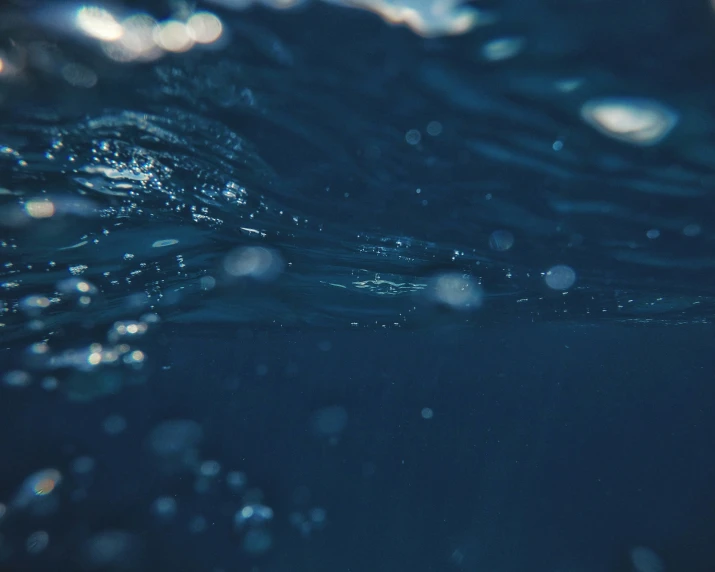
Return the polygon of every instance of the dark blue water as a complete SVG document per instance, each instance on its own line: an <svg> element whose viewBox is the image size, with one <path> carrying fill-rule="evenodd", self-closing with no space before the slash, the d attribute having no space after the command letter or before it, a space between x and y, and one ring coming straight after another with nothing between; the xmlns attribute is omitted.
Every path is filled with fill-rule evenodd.
<svg viewBox="0 0 715 572"><path fill-rule="evenodd" d="M0 566L4 570L412 570L495 572L706 572L715 570L715 483L713 366L715 163L715 11L708 1L652 2L502 0L459 6L434 1L246 5L230 0L197 3L160 1L86 5L15 0L0 7Z"/></svg>

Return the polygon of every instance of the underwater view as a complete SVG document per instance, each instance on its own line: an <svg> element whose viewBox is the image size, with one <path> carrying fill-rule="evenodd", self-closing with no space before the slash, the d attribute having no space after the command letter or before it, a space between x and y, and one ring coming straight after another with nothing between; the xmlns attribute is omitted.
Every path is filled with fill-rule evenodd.
<svg viewBox="0 0 715 572"><path fill-rule="evenodd" d="M715 572L715 0L119 0L92 3L58 0L6 0L0 4L0 571L212 572Z"/></svg>

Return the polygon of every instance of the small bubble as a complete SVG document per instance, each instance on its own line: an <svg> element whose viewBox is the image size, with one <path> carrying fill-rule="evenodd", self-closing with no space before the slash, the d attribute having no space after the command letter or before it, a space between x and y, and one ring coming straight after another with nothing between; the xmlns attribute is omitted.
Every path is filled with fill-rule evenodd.
<svg viewBox="0 0 715 572"><path fill-rule="evenodd" d="M49 536L47 532L43 531L36 531L29 535L26 542L26 548L28 553L35 555L40 553L45 550L49 543Z"/></svg>
<svg viewBox="0 0 715 572"><path fill-rule="evenodd" d="M221 467L220 463L214 460L209 460L203 462L200 467L199 471L202 476L210 478L216 477L220 473Z"/></svg>
<svg viewBox="0 0 715 572"><path fill-rule="evenodd" d="M258 555L267 551L272 544L272 538L269 532L261 528L256 529L251 529L244 535L242 545L244 550L250 554Z"/></svg>
<svg viewBox="0 0 715 572"><path fill-rule="evenodd" d="M428 295L437 303L446 305L456 310L472 310L481 307L483 299L483 292L480 286L475 282L471 276L457 273L445 273L437 276L432 279Z"/></svg>
<svg viewBox="0 0 715 572"><path fill-rule="evenodd" d="M312 425L314 432L320 435L333 436L340 434L344 429L347 424L348 418L347 411L342 407L337 405L322 408L312 414Z"/></svg>
<svg viewBox="0 0 715 572"><path fill-rule="evenodd" d="M6 385L13 387L26 387L31 383L32 379L29 373L21 370L8 371L3 377L3 380Z"/></svg>
<svg viewBox="0 0 715 572"><path fill-rule="evenodd" d="M126 429L127 423L124 417L114 414L107 417L103 422L103 428L106 433L110 435L117 435L121 433Z"/></svg>
<svg viewBox="0 0 715 572"><path fill-rule="evenodd" d="M557 290L567 290L576 282L576 273L571 267L564 265L556 265L547 271L545 275L545 281L548 287Z"/></svg>
<svg viewBox="0 0 715 572"><path fill-rule="evenodd" d="M411 145L416 145L420 143L421 139L421 135L419 131L415 129L411 129L406 133L405 138L406 142Z"/></svg>
<svg viewBox="0 0 715 572"><path fill-rule="evenodd" d="M69 84L75 87L88 89L94 87L98 80L97 74L90 68L81 64L75 63L67 63L61 69L61 75Z"/></svg>
<svg viewBox="0 0 715 572"><path fill-rule="evenodd" d="M306 520L302 513L298 512L293 512L289 514L289 522L293 527L299 528Z"/></svg>
<svg viewBox="0 0 715 572"><path fill-rule="evenodd" d="M32 295L24 298L19 302L20 309L30 316L37 316L44 310L50 307L51 303L50 299L44 296Z"/></svg>
<svg viewBox="0 0 715 572"><path fill-rule="evenodd" d="M521 51L524 45L524 40L520 38L501 38L490 41L482 47L482 54L485 59L492 61L500 61L514 57Z"/></svg>
<svg viewBox="0 0 715 572"><path fill-rule="evenodd" d="M174 517L177 511L177 502L173 497L167 496L163 496L156 498L152 505L152 511L158 518L167 519Z"/></svg>
<svg viewBox="0 0 715 572"><path fill-rule="evenodd" d="M247 480L246 476L243 472L237 471L229 471L226 475L226 481L227 485L232 491L237 492L241 490L246 486Z"/></svg>
<svg viewBox="0 0 715 572"><path fill-rule="evenodd" d="M267 506L259 504L250 504L245 506L235 513L234 518L234 523L236 527L241 528L246 525L253 526L260 526L273 519L273 510Z"/></svg>
<svg viewBox="0 0 715 572"><path fill-rule="evenodd" d="M199 281L201 290L208 291L213 289L216 285L216 279L211 276L202 276Z"/></svg>
<svg viewBox="0 0 715 572"><path fill-rule="evenodd" d="M79 457L72 462L72 471L77 474L85 474L90 473L94 470L95 464L95 460L88 456Z"/></svg>
<svg viewBox="0 0 715 572"><path fill-rule="evenodd" d="M438 136L443 132L443 127L441 123L437 121L431 121L427 126L426 130L429 136Z"/></svg>
<svg viewBox="0 0 715 572"><path fill-rule="evenodd" d="M690 237L694 237L700 235L702 231L700 225L696 224L690 224L685 226L682 231L684 235Z"/></svg>
<svg viewBox="0 0 715 572"><path fill-rule="evenodd" d="M309 510L309 517L311 521L315 524L319 525L324 524L327 518L327 514L326 510L320 507L315 507Z"/></svg>
<svg viewBox="0 0 715 572"><path fill-rule="evenodd" d="M57 389L59 382L57 378L50 376L43 378L40 385L46 391L53 391Z"/></svg>
<svg viewBox="0 0 715 572"><path fill-rule="evenodd" d="M489 241L489 245L492 250L499 251L507 251L514 245L514 236L510 231L504 230L496 230L490 236Z"/></svg>

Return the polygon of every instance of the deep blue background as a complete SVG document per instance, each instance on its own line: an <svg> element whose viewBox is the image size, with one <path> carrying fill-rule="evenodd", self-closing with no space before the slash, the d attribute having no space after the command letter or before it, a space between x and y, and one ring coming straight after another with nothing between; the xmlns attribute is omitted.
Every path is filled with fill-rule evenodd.
<svg viewBox="0 0 715 572"><path fill-rule="evenodd" d="M149 569L206 570L248 566L252 560L240 553L225 495L197 495L188 476L167 478L159 472L143 441L152 428L167 418L191 418L202 424L206 434L201 457L218 459L226 469L242 469L276 512L273 550L257 561L267 569L358 570L441 570L460 569L451 555L458 549L463 555L462 570L489 570L621 570L629 547L642 544L660 552L671 570L708 571L715 560L715 470L711 332L706 328L627 328L542 325L517 329L448 330L417 333L260 332L208 329L188 336L166 325L151 351L156 372L149 382L87 405L58 403L60 396L36 388L3 393L2 410L0 496L8 498L21 480L34 470L52 464L63 467L80 454L94 457L98 468L86 502L66 500L47 528L52 544L41 560L67 562L78 534L68 523L84 522L88 529L119 528L139 532L146 543ZM327 528L305 540L287 523L296 487L308 486L312 503L328 510ZM347 408L349 423L337 445L329 445L310 430L310 416L317 408L337 404ZM153 499L162 494L177 495L180 511L172 525L159 525L149 510ZM127 432L112 438L101 431L102 420L110 413L121 413L128 421ZM202 535L190 535L187 523L194 514L206 515L210 527ZM3 532L9 537L34 528L28 521ZM435 416L427 421L419 415L423 406L432 408ZM264 365L269 369L263 376L255 368Z"/></svg>

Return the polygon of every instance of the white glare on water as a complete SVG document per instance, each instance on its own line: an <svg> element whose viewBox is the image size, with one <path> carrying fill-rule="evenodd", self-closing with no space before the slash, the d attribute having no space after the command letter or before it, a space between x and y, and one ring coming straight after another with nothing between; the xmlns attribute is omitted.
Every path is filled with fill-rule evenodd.
<svg viewBox="0 0 715 572"><path fill-rule="evenodd" d="M588 101L581 107L581 117L589 125L605 135L617 140L639 146L651 146L660 143L672 130L678 122L678 114L667 106L654 100L643 98L629 98L607 97Z"/></svg>
<svg viewBox="0 0 715 572"><path fill-rule="evenodd" d="M79 29L87 35L100 40L109 41L115 41L121 38L124 32L123 27L119 24L111 13L104 9L96 6L83 6L77 12L76 19L76 23Z"/></svg>
<svg viewBox="0 0 715 572"><path fill-rule="evenodd" d="M209 44L215 42L222 35L222 23L218 17L208 12L197 12L188 19L186 26L189 36L196 42L202 44Z"/></svg>
<svg viewBox="0 0 715 572"><path fill-rule="evenodd" d="M154 40L158 46L169 52L184 52L190 50L194 43L194 40L189 33L187 27L184 23L177 20L168 20L157 27L154 31Z"/></svg>

